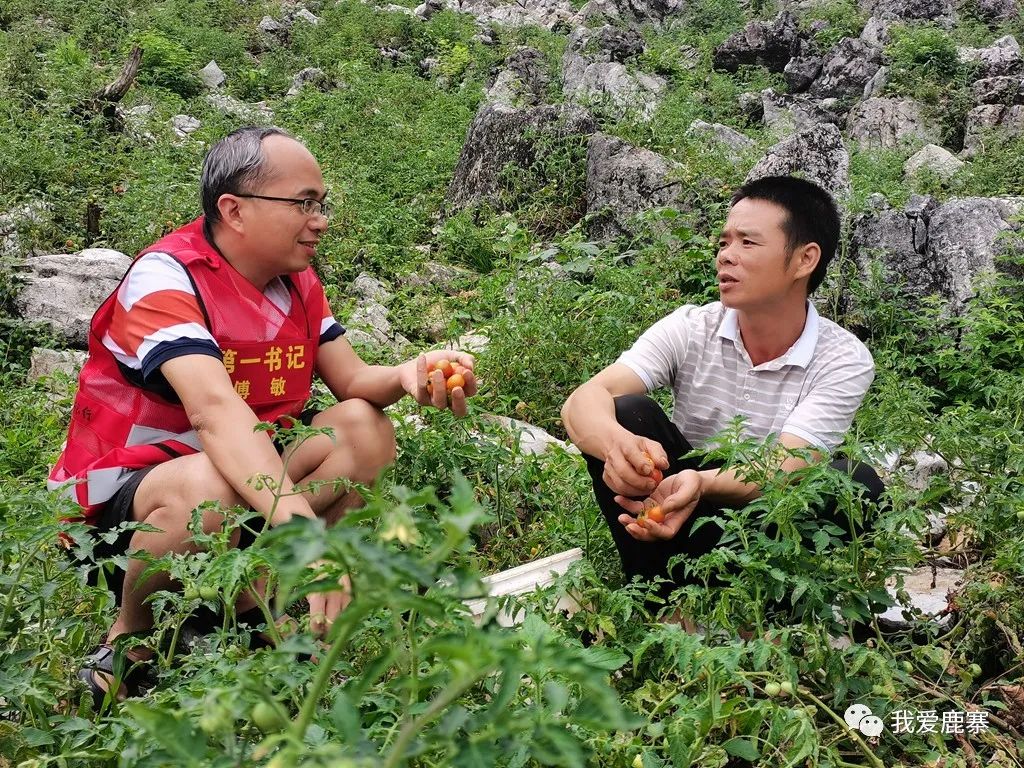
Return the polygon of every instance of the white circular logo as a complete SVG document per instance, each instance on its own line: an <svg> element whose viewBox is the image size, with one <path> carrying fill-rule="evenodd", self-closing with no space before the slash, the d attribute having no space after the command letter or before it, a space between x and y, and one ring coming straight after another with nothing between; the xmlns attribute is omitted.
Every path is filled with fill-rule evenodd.
<svg viewBox="0 0 1024 768"><path fill-rule="evenodd" d="M871 711L865 704L852 704L846 710L844 714L844 718L849 727L853 729L859 728L862 720L866 717L871 716Z"/></svg>
<svg viewBox="0 0 1024 768"><path fill-rule="evenodd" d="M859 728L863 734L869 737L874 738L880 735L884 729L884 725L882 720L876 716L869 715L862 718L859 724Z"/></svg>

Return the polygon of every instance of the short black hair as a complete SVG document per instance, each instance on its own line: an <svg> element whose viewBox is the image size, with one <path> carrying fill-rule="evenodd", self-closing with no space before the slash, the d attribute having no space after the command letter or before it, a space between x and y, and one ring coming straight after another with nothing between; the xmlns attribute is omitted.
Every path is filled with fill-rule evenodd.
<svg viewBox="0 0 1024 768"><path fill-rule="evenodd" d="M835 256L839 243L841 221L838 209L831 195L817 184L800 178L789 176L768 176L745 183L732 196L730 207L744 199L764 200L783 208L787 215L782 227L787 237L787 245L790 255L798 247L811 243L818 243L821 253L820 261L810 276L808 284L808 295L816 290L823 281L829 264Z"/></svg>
<svg viewBox="0 0 1024 768"><path fill-rule="evenodd" d="M206 154L202 168L200 195L207 228L221 218L217 204L222 194L238 194L250 192L262 181L266 180L270 173L262 147L263 140L269 136L278 135L294 138L289 132L273 126L247 126L231 132L215 143Z"/></svg>

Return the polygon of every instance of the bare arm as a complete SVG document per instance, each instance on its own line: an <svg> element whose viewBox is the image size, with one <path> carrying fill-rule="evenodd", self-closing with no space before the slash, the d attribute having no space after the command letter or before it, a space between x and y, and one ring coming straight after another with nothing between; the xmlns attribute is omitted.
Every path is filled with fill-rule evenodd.
<svg viewBox="0 0 1024 768"><path fill-rule="evenodd" d="M238 494L254 509L269 518L274 505L274 490L265 487L258 491L248 480L259 475L266 475L278 482L283 479L279 493L292 494L293 487L269 435L253 430L259 421L253 411L236 392L221 361L209 355L197 354L171 358L159 368L180 399L203 448L213 465ZM277 503L271 525L279 525L295 515L315 519L315 513L301 495L283 495Z"/></svg>
<svg viewBox="0 0 1024 768"><path fill-rule="evenodd" d="M640 377L629 367L616 363L606 368L575 390L563 405L561 417L571 440L583 452L605 462L605 482L612 490L627 496L641 496L649 494L656 484L650 475L654 467L668 469L668 458L663 447L655 441L633 434L619 424L616 418L614 398L624 395L646 393L646 386Z"/></svg>

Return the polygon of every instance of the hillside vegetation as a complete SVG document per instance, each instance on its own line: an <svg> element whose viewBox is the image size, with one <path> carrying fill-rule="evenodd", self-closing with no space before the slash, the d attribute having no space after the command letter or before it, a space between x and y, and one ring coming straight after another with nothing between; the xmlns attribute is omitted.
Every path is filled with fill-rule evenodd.
<svg viewBox="0 0 1024 768"><path fill-rule="evenodd" d="M725 67L715 51L753 19L769 25L788 9L805 57L826 59L883 12L849 0L637 2L588 4L646 10L611 26L632 29L623 71L643 84L639 110L605 98L574 98L593 126L585 132L527 137L534 148L500 171L495 193L462 199L453 183L468 131L511 54L530 64L517 110L564 105L563 69L576 55L606 64L599 40L581 35L583 3L522 3L542 24L499 24L500 3L430 4L312 0L302 5L264 0L6 0L0 8L0 631L0 766L689 766L1020 766L1024 760L1024 262L1018 203L1024 180L1024 67L996 76L957 49L984 49L1009 34L1024 42L1024 19L1014 1L967 0L939 18L891 18L884 42L860 58L887 67L876 98L913 101L923 128L884 145L857 139L845 115L862 107L861 91L831 101L850 156L843 247L815 304L870 346L878 373L843 449L886 472L887 503L867 509L846 479L814 466L789 483L769 476L761 499L727 519L726 545L693 565L723 587L681 589L662 611L683 610L707 630L694 636L658 618L644 586L626 583L580 456L560 445L532 454L495 415L535 424L562 441L559 408L574 387L616 359L645 328L680 305L716 300L713 254L730 195L762 156L795 131L768 124L761 91L792 92L791 74L764 62ZM70 416L73 377L28 377L33 348L73 346L61 330L24 310L24 285L35 258L104 247L130 255L198 215L198 176L205 149L228 131L252 122L277 124L301 138L321 163L335 213L316 264L336 315L369 361L394 362L471 334L487 337L475 367L484 384L465 421L403 401L391 410L398 434L399 460L366 495L368 505L330 530L288 525L269 531L244 553L230 549L229 530L198 538L206 552L154 561L191 589L157 596L159 680L149 695L95 713L73 675L116 614L108 591L88 587L58 543L63 532L87 555L88 535L44 484ZM297 634L274 649L249 650L249 631L222 609L260 572L275 573L278 609L302 617L301 601L317 584L313 561L329 574L352 573L356 598L333 628L328 651ZM606 135L665 157L674 198L631 217L596 210L588 177L588 134ZM552 587L521 598L522 624L504 629L494 604L477 624L462 603L482 593L481 576L579 546L585 557ZM908 613L895 629L875 617L904 597L903 573L956 574L945 610L937 618ZM848 515L872 523L848 545L815 524L808 505L833 492ZM904 164L928 142L966 161L954 172L905 173ZM118 104L96 99L128 62L134 45L143 51L135 82ZM985 259L972 261L967 225L1002 210ZM720 456L757 466L771 448L723 434ZM933 244L894 262L897 235L925 221ZM861 703L886 724L878 739L846 726L844 712ZM699 119L745 136L734 152L690 126ZM369 312L363 272L383 283L386 328ZM192 612L216 610L216 630L197 637L185 620ZM225 76L213 91L198 74L213 59ZM979 105L1000 116L975 131ZM581 607L569 615L554 607L567 594ZM295 74L320 69L290 96ZM981 75L1009 78L993 84L979 97ZM897 711L911 713L912 727L899 732Z"/></svg>

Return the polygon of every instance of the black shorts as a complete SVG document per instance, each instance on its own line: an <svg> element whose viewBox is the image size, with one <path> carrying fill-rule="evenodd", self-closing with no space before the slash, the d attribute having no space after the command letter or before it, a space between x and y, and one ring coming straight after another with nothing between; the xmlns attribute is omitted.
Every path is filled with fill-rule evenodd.
<svg viewBox="0 0 1024 768"><path fill-rule="evenodd" d="M133 519L134 498L144 478L159 464L136 470L102 509L95 525L94 534L110 531ZM128 551L134 530L125 530L111 544L96 535L92 559L97 561L123 555ZM238 548L243 549L253 544L257 534L265 525L265 519L253 518L241 529ZM114 593L117 604L120 605L125 571L116 566L113 571L106 573L106 586ZM307 409L301 413L299 419L303 425L310 426L312 420L320 411L316 409ZM98 586L99 568L93 567L88 570L87 582L92 586ZM274 445L280 455L286 447L277 440L275 435Z"/></svg>

